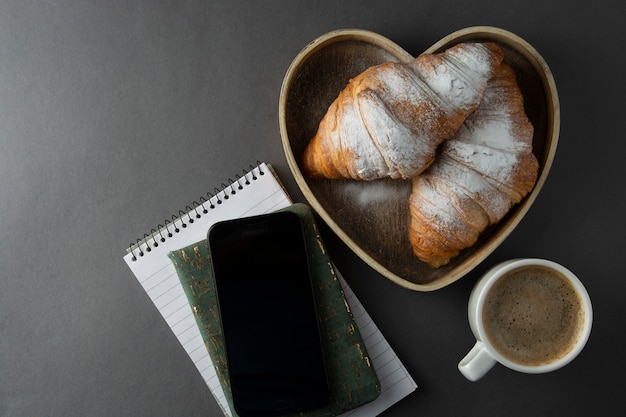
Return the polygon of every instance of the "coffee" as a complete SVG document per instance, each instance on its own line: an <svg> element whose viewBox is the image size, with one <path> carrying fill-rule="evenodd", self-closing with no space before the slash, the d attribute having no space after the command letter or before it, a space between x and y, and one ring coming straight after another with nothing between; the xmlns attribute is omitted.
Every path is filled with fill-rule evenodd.
<svg viewBox="0 0 626 417"><path fill-rule="evenodd" d="M527 266L508 272L495 283L486 296L482 316L485 332L490 342L499 353L510 360L523 365L537 366L553 362L564 356L573 348L581 334L585 318L581 298L570 282L558 272L552 269L540 266Z"/></svg>

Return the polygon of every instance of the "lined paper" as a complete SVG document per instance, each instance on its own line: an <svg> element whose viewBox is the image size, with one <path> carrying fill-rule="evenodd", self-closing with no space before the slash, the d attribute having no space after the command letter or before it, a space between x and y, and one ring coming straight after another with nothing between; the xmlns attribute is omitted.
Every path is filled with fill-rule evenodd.
<svg viewBox="0 0 626 417"><path fill-rule="evenodd" d="M212 362L175 269L167 255L170 251L175 250L205 239L210 226L219 221L268 213L287 207L293 203L268 166L263 163L218 193L198 209L193 209L165 229L160 230L124 256L124 259L195 365L224 413L228 416L232 415ZM161 234L166 237L165 243L160 241ZM174 234L171 238L167 237L168 230ZM207 209L209 213L203 213L203 208ZM176 227L181 232L175 233Z"/></svg>
<svg viewBox="0 0 626 417"><path fill-rule="evenodd" d="M175 269L167 255L171 251L184 247L204 239L210 226L219 221L268 213L287 207L293 203L268 165L262 163L224 189L202 205L194 208L166 228L160 228L127 252L124 259L139 282L167 323L200 373L225 415L232 416L231 412L214 367ZM417 386L413 380L345 281L338 272L341 284L381 384L381 395L374 401L342 415L344 416L375 416L415 390ZM166 235L172 231L172 238ZM161 241L162 235L166 241Z"/></svg>

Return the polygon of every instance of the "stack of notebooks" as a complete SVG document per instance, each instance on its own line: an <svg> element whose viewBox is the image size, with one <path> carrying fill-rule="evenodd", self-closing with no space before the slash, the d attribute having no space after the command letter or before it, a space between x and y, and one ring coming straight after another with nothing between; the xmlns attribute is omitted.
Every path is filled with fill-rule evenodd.
<svg viewBox="0 0 626 417"><path fill-rule="evenodd" d="M351 290L329 259L310 210L305 204L293 204L270 166L260 163L232 179L214 194L208 194L171 221L157 227L129 247L124 259L197 368L226 416L236 416L232 406L222 338L214 293L206 234L211 225L219 221L268 213L279 210L295 211L304 221L309 248L321 327L327 360L331 398L325 408L303 414L310 417L343 416L375 416L415 390L416 384Z"/></svg>

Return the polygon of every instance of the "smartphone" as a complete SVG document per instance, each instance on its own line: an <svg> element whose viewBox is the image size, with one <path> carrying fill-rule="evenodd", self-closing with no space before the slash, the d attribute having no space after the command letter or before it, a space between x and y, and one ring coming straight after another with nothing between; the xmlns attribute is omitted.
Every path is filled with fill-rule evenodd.
<svg viewBox="0 0 626 417"><path fill-rule="evenodd" d="M241 417L270 417L320 408L326 404L329 396L329 389L303 226L299 216L292 212L277 212L268 214L216 223L208 232L208 238L224 340L234 408Z"/></svg>

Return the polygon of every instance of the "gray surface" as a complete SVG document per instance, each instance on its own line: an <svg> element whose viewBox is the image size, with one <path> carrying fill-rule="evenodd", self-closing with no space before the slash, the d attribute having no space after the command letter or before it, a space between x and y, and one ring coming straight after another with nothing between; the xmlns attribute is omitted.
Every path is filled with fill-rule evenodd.
<svg viewBox="0 0 626 417"><path fill-rule="evenodd" d="M311 40L332 29L355 27L381 32L415 55L454 29L481 24L496 25L522 36L539 50L553 70L562 103L562 125L558 153L550 176L533 208L507 241L475 271L448 288L426 294L406 291L372 271L324 228L332 257L420 386L419 390L384 414L388 416L495 415L595 415L598 408L614 416L626 410L620 394L626 365L623 353L626 284L623 263L625 225L623 105L626 65L623 52L625 3L620 1L569 2L564 0L515 2L430 0L413 1L273 2L34 0L3 0L0 9L0 416L220 416L220 411L194 367L122 260L127 244L200 196L205 190L258 159L273 163L295 200L303 201L283 157L278 128L278 97L282 78L293 57ZM520 256L546 257L561 262L577 273L588 287L595 309L595 324L589 344L576 361L560 371L540 376L523 375L498 367L477 384L465 381L455 365L474 342L465 317L468 295L479 274L497 261Z"/></svg>

